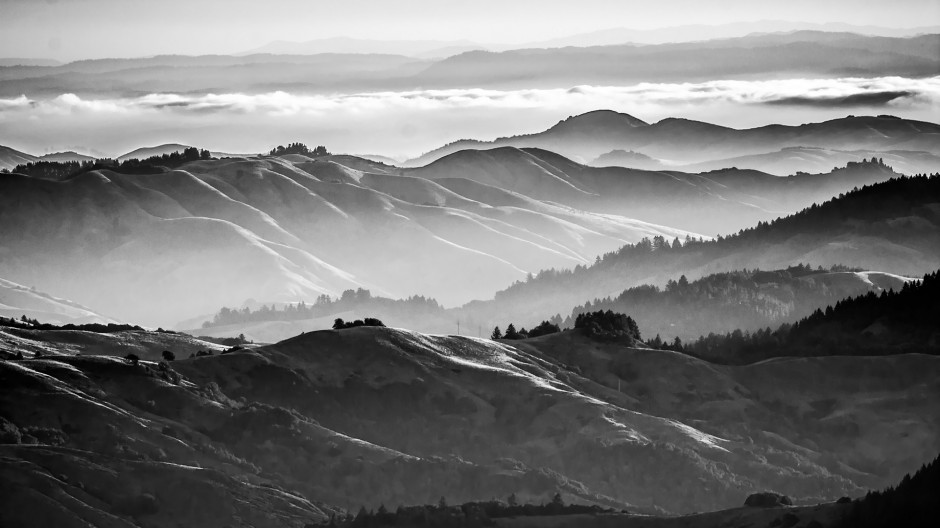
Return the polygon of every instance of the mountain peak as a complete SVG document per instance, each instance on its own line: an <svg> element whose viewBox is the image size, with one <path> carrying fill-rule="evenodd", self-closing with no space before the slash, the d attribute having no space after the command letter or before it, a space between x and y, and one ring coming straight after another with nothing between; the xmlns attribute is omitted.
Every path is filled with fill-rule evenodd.
<svg viewBox="0 0 940 528"><path fill-rule="evenodd" d="M650 124L628 114L609 110L596 110L573 116L571 116L555 125L551 130L556 130L587 127L606 129L617 129L642 127Z"/></svg>

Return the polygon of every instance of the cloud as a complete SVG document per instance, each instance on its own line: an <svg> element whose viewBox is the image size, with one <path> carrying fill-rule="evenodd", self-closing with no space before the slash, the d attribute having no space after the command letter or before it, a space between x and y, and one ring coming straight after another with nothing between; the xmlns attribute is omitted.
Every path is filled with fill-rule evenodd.
<svg viewBox="0 0 940 528"><path fill-rule="evenodd" d="M151 94L136 98L106 99L84 99L72 94L64 94L49 100L32 100L23 96L13 99L0 99L0 112L27 112L39 114L157 112L176 114L263 114L271 116L322 115L338 112L365 114L386 110L416 112L463 109L492 109L565 108L573 106L589 106L595 108L620 108L634 106L684 106L720 103L837 107L858 106L879 107L889 105L934 105L940 102L940 77L921 79L887 77L883 78L803 79L753 81L714 81L702 83L645 83L629 86L578 86L566 89L487 90L477 88L321 95L295 94L280 91L258 94Z"/></svg>
<svg viewBox="0 0 940 528"><path fill-rule="evenodd" d="M873 107L882 106L900 98L909 98L919 95L914 92L906 90L899 91L884 91L860 93L842 96L825 96L821 97L803 96L786 97L769 101L768 104L783 105L799 105L825 107L850 107L869 106Z"/></svg>

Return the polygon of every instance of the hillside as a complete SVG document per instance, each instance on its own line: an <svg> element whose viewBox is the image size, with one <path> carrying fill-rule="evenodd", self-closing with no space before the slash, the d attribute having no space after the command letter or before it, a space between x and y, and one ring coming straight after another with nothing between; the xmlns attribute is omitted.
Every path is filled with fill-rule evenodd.
<svg viewBox="0 0 940 528"><path fill-rule="evenodd" d="M608 310L632 314L645 332L644 339L653 339L657 334L669 343L677 336L685 342L711 332L723 333L735 330L753 331L794 321L845 298L872 292L877 294L889 290L899 290L912 279L881 272L812 269L804 266L794 266L784 270L769 271L753 270L711 274L690 282L683 276L668 281L664 287L644 285L627 289L615 296L594 299L574 308L560 326L571 327L577 314L600 310Z"/></svg>
<svg viewBox="0 0 940 528"><path fill-rule="evenodd" d="M92 308L154 326L165 326L253 299L263 302L298 302L361 287L390 298L426 294L453 306L545 267L584 265L597 255L648 236L685 237L687 231L615 214L598 213L563 203L546 203L517 193L456 184L452 190L432 180L396 173L394 167L349 156L327 156L315 159L294 155L286 157L234 158L193 161L167 173L158 167L147 169L152 174L122 174L105 168L49 180L14 174L0 175L0 222L8 228L0 232L0 244L9 256L0 260L0 275L65 296ZM414 248L421 248L422 259L414 260Z"/></svg>
<svg viewBox="0 0 940 528"><path fill-rule="evenodd" d="M0 361L0 414L8 444L0 463L6 493L32 508L40 504L49 523L73 514L86 519L131 519L150 527L173 521L199 524L211 515L220 526L252 512L255 526L324 521L335 505L346 507L436 503L443 494L451 504L516 494L521 502L539 502L559 491L566 502L649 511L690 512L738 506L749 493L771 488L803 502L834 499L891 483L929 457L929 447L937 442L937 357L918 355L856 359L849 365L839 358L794 359L742 367L716 366L684 355L598 342L571 331L510 344L464 337L424 335L404 330L366 327L308 333L271 346L187 359L181 352L190 337L162 333L163 344L179 358L164 366L92 354L124 355L120 346L106 350L84 345L84 332L31 331L30 341L47 343L42 357ZM148 335L130 333L129 345Z"/></svg>
<svg viewBox="0 0 940 528"><path fill-rule="evenodd" d="M15 283L6 280L0 279L0 317L17 318L24 316L31 319L36 319L55 324L110 323L115 321L74 302L54 297L46 293Z"/></svg>
<svg viewBox="0 0 940 528"><path fill-rule="evenodd" d="M784 324L771 333L770 327L758 332L744 334L739 330L723 336L710 333L685 347L688 352L712 361L744 363L782 356L875 355L915 353L940 354L940 332L936 325L940 312L940 273L934 272L925 275L921 280L905 283L902 287L845 298L790 324Z"/></svg>
<svg viewBox="0 0 940 528"><path fill-rule="evenodd" d="M573 116L542 132L503 138L490 142L464 140L449 144L405 163L412 166L425 165L460 150L510 146L518 148L539 148L553 151L578 161L595 165L609 165L593 161L602 156L610 156L612 151L629 150L640 152L645 157L668 161L670 168L695 172L733 167L754 169L781 175L790 175L799 171L825 172L846 162L884 156L886 151L910 151L894 153L895 160L910 174L937 171L935 160L940 153L936 140L940 135L940 125L888 116L853 116L797 126L771 125L748 129L735 129L687 119L668 118L650 125L630 115L605 110ZM796 156L802 147L846 152L828 154L825 160L807 161ZM662 169L668 165L636 166L633 158L635 168Z"/></svg>
<svg viewBox="0 0 940 528"><path fill-rule="evenodd" d="M780 269L801 263L826 267L849 263L862 269L881 270L914 278L933 271L940 260L940 177L895 178L865 187L768 223L764 222L736 234L706 242L654 240L627 247L601 257L594 265L558 270L545 270L496 294L494 300L473 302L463 306L463 320L488 327L510 321L529 327L554 314L567 314L572 308L592 299L618 295L627 288L647 284L665 287L667 282L685 275L689 282L710 274L745 268Z"/></svg>
<svg viewBox="0 0 940 528"><path fill-rule="evenodd" d="M627 216L654 223L672 226L707 235L733 232L750 225L796 211L862 185L880 182L897 175L891 167L877 160L859 160L821 174L799 174L783 178L752 170L727 169L698 174L673 171L648 171L614 167L589 167L549 151L533 148L500 147L488 150L463 150L440 159L424 167L405 170L406 174L428 179L447 187L469 180L479 185L510 191L543 201L555 202L590 211Z"/></svg>
<svg viewBox="0 0 940 528"><path fill-rule="evenodd" d="M18 165L37 161L37 157L16 150L5 146L0 146L0 170L10 170Z"/></svg>

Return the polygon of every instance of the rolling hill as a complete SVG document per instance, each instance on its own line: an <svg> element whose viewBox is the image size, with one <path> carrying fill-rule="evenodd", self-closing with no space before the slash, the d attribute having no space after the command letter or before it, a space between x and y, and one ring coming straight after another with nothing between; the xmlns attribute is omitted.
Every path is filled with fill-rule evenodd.
<svg viewBox="0 0 940 528"><path fill-rule="evenodd" d="M936 172L935 157L940 154L940 125L888 116L854 116L797 126L771 125L749 129L735 129L693 120L668 118L650 125L630 115L607 110L598 110L569 118L540 133L501 138L490 142L464 140L449 144L405 163L409 165L425 165L460 150L489 148L505 146L546 149L586 164L614 150L631 150L661 161L663 167L693 171L718 169L736 166L787 175L813 167L827 171L852 155L850 151L859 151L853 161L883 154L865 154L892 151L913 151L893 154L904 161L906 168L919 169L913 172ZM805 150L783 150L811 148L848 152L840 154L825 152L834 163L820 160L813 166L802 160L787 161L783 155L806 156Z"/></svg>
<svg viewBox="0 0 940 528"><path fill-rule="evenodd" d="M457 183L452 190L436 182L404 173L383 164L344 155L314 159L301 156L200 160L166 173L130 175L102 169L73 175L59 181L12 174L0 176L0 220L7 228L0 235L0 246L7 257L0 261L0 271L5 277L65 296L99 310L160 327L250 300L292 302L363 287L393 298L428 293L446 304L464 302L544 267L585 264L599 254L647 236L683 237L689 232L619 215L574 208L574 204L547 203L514 192ZM422 259L414 260L415 248L420 248Z"/></svg>
<svg viewBox="0 0 940 528"><path fill-rule="evenodd" d="M681 354L628 347L567 332L510 344L457 336L436 336L395 329L365 327L307 333L271 346L173 361L163 367L142 358L138 365L118 358L151 332L123 333L124 344L101 348L82 331L18 330L23 342L43 343L43 356L0 360L0 414L6 439L0 464L4 492L51 523L66 518L130 520L148 526L168 522L239 524L250 514L258 526L324 521L332 510L384 505L436 503L442 494L452 503L515 495L523 502L539 502L559 491L566 501L649 512L683 513L738 506L749 493L772 488L803 503L834 499L891 483L931 456L940 426L936 421L938 357L913 354L889 357L785 359L742 367L713 365ZM182 357L192 338L162 333L160 345Z"/></svg>

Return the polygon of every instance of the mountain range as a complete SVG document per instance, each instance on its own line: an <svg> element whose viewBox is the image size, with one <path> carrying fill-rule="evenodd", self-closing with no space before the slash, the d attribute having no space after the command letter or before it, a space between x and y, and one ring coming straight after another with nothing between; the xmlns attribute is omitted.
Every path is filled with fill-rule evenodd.
<svg viewBox="0 0 940 528"><path fill-rule="evenodd" d="M54 180L15 174L0 175L0 222L12 228L0 234L0 246L7 256L0 263L0 276L69 297L104 313L120 313L133 320L162 327L250 300L293 302L362 286L384 296L429 295L448 305L463 304L543 269L585 266L601 254L646 237L680 238L737 230L809 205L862 184L883 181L896 175L882 163L856 163L828 174L781 178L753 171L730 170L702 175L587 167L545 150L501 148L488 151L461 151L422 168L402 169L350 156L229 158L191 162L167 173L131 175L103 169ZM414 262L413 249L420 248L425 258Z"/></svg>
<svg viewBox="0 0 940 528"><path fill-rule="evenodd" d="M162 56L134 59L94 59L53 66L24 65L0 68L0 97L57 97L66 93L83 97L131 97L159 93L267 93L278 91L327 94L439 88L570 88L587 84L603 86L636 84L642 82L688 82L789 76L794 78L895 77L925 78L940 74L940 59L936 56L939 34L901 38L815 31L798 31L789 33L757 34L709 41L648 45L605 45L601 46L521 49L498 52L470 51L443 58L423 59L394 54L395 47L381 53L255 54L236 56ZM880 94L868 104L879 104L913 94ZM275 46L272 51L291 51L296 48ZM845 106L853 101L835 102Z"/></svg>
<svg viewBox="0 0 940 528"><path fill-rule="evenodd" d="M940 151L940 125L888 116L853 116L797 126L771 125L748 129L735 129L693 120L670 118L651 124L627 114L606 110L600 110L570 117L541 132L486 141L465 140L452 143L408 161L405 165L424 165L460 150L510 146L520 148L539 148L552 151L581 162L596 165L617 165L654 170L666 169L696 172L733 167L754 169L780 175L787 175L818 168L828 171L842 160L873 156L886 156L910 174L935 172ZM634 152L617 155L617 150Z"/></svg>

